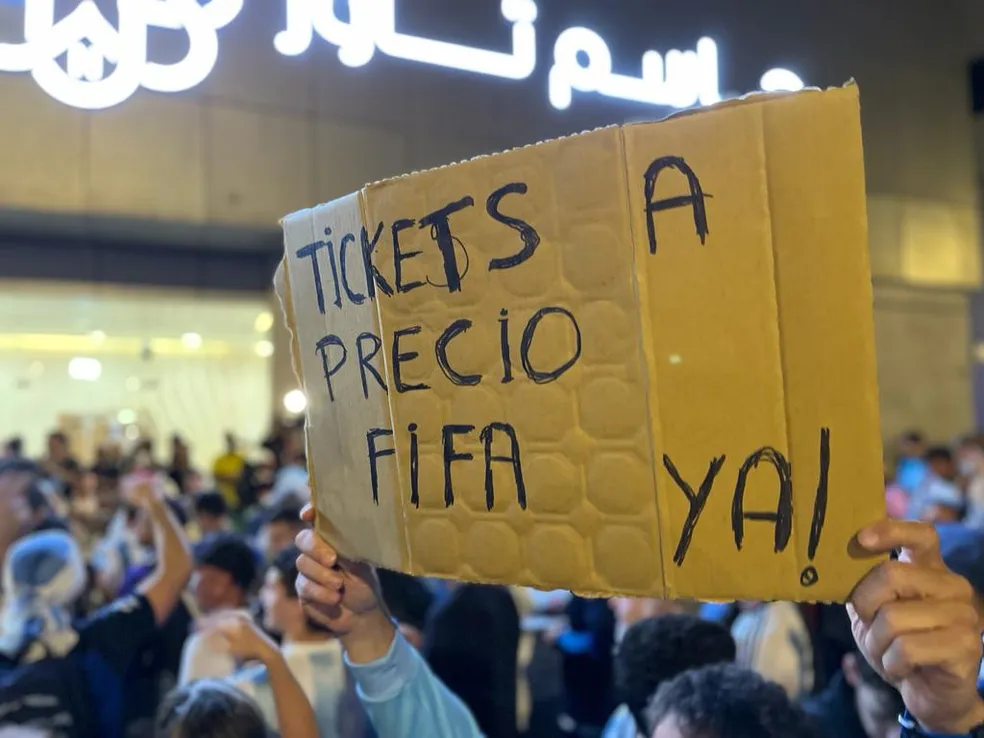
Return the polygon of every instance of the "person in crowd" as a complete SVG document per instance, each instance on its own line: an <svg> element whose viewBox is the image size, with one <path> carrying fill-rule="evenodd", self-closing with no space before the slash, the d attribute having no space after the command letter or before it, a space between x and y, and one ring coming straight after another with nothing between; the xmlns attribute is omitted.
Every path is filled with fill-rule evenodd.
<svg viewBox="0 0 984 738"><path fill-rule="evenodd" d="M637 738L651 735L654 726L646 722L645 711L651 698L661 684L688 670L712 664L733 662L736 654L735 642L727 629L720 624L706 621L693 614L667 613L637 621L627 630L616 651L614 662L615 685L616 693L622 703L606 724L602 738Z"/></svg>
<svg viewBox="0 0 984 738"><path fill-rule="evenodd" d="M41 468L48 477L58 484L59 492L70 499L78 487L81 481L81 466L71 453L67 436L63 432L57 431L49 435L47 441L47 454L41 462Z"/></svg>
<svg viewBox="0 0 984 738"><path fill-rule="evenodd" d="M301 551L292 546L279 552L267 570L260 594L260 600L263 607L263 627L281 638L281 653L290 671L301 686L315 713L321 738L335 738L358 735L359 731L343 731L343 720L352 716L343 714L347 683L341 645L333 634L306 614L298 598L295 587L298 574L296 561ZM233 683L258 703L269 726L279 730L275 702L267 667L263 665L240 670L230 678Z"/></svg>
<svg viewBox="0 0 984 738"><path fill-rule="evenodd" d="M292 546L296 537L305 526L300 518L301 506L289 501L281 505L264 512L263 521L257 533L257 539L266 561L272 561L277 554L284 549Z"/></svg>
<svg viewBox="0 0 984 738"><path fill-rule="evenodd" d="M959 514L955 517L952 511L957 510L962 511L964 506L963 495L956 484L957 472L952 453L946 447L933 447L926 454L927 472L920 483L911 494L908 515L910 519L932 522L938 519L943 522L959 518Z"/></svg>
<svg viewBox="0 0 984 738"><path fill-rule="evenodd" d="M957 464L962 484L966 509L964 520L967 525L984 531L984 452L978 436L967 436L961 440L957 450Z"/></svg>
<svg viewBox="0 0 984 738"><path fill-rule="evenodd" d="M190 449L181 436L176 434L171 437L171 458L168 473L181 494L189 493L189 478L193 473L190 457Z"/></svg>
<svg viewBox="0 0 984 738"><path fill-rule="evenodd" d="M237 442L233 433L225 432L225 451L213 462L212 473L216 488L223 495L229 510L240 510L239 483L245 469L246 459L239 451Z"/></svg>
<svg viewBox="0 0 984 738"><path fill-rule="evenodd" d="M487 738L515 738L517 731L517 663L519 644L519 614L508 588L500 586L451 583L450 588L446 598L431 611L426 625L421 650L431 669L468 707Z"/></svg>
<svg viewBox="0 0 984 738"><path fill-rule="evenodd" d="M230 530L231 526L229 515L229 509L225 497L218 491L207 491L196 495L194 501L195 518L201 535L204 537L212 534Z"/></svg>
<svg viewBox="0 0 984 738"><path fill-rule="evenodd" d="M173 611L191 574L191 562L186 539L155 485L143 482L129 490L129 502L147 510L153 520L158 564L153 574L143 583L136 594L117 600L78 624L73 622L67 609L84 588L84 567L79 549L69 534L57 531L30 534L12 545L5 555L3 577L5 594L0 631L0 712L6 725L28 725L60 735L97 736L104 738L123 738L129 672L141 649Z"/></svg>
<svg viewBox="0 0 984 738"><path fill-rule="evenodd" d="M2 459L19 459L23 458L23 439L18 436L9 439L4 443L2 455Z"/></svg>
<svg viewBox="0 0 984 738"><path fill-rule="evenodd" d="M303 426L299 425L284 430L279 448L279 467L276 472L271 490L264 502L267 507L275 507L289 501L303 505L310 498Z"/></svg>
<svg viewBox="0 0 984 738"><path fill-rule="evenodd" d="M900 732L898 717L904 709L902 698L894 688L883 680L858 651L844 656L842 670L837 673L822 692L802 702L802 706L810 717L820 738L843 738L848 735L860 738L895 738Z"/></svg>
<svg viewBox="0 0 984 738"><path fill-rule="evenodd" d="M655 726L651 738L794 738L814 738L815 734L804 712L792 702L782 688L755 672L735 664L718 664L684 672L661 686L646 710L646 722Z"/></svg>
<svg viewBox="0 0 984 738"><path fill-rule="evenodd" d="M797 699L811 692L814 676L811 638L798 605L790 602L741 602L739 606L739 613L730 630L737 646L736 663L759 673L782 686L791 699Z"/></svg>
<svg viewBox="0 0 984 738"><path fill-rule="evenodd" d="M257 575L258 557L250 545L239 535L224 532L211 535L196 546L192 590L198 613L204 616L212 616L226 612L239 612L248 614L249 595ZM185 643L178 683L183 685L200 678L227 678L237 670L235 660L226 648L224 640L207 631L193 633Z"/></svg>
<svg viewBox="0 0 984 738"><path fill-rule="evenodd" d="M156 734L157 738L265 738L269 735L263 713L256 701L230 684L214 679L204 679L177 688L164 699L159 709ZM226 651L241 662L258 662L263 667L276 720L285 738L319 738L329 734L320 733L313 710L304 692L275 643L262 633L246 614L233 612L220 615L211 627L212 634L224 641Z"/></svg>
<svg viewBox="0 0 984 738"><path fill-rule="evenodd" d="M615 615L606 600L586 598L574 595L565 608L569 624L558 632L547 633L562 655L565 709L558 720L563 733L583 738L598 736L615 706L612 684L612 653L614 645Z"/></svg>
<svg viewBox="0 0 984 738"><path fill-rule="evenodd" d="M926 444L922 435L916 431L911 431L902 435L899 440L898 457L895 476L897 482L908 494L912 495L922 482L928 471L928 466L924 458L926 451Z"/></svg>

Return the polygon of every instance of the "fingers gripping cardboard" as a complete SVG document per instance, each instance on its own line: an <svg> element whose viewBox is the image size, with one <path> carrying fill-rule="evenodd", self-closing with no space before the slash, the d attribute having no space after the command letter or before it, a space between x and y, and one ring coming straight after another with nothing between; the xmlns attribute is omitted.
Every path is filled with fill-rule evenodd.
<svg viewBox="0 0 984 738"><path fill-rule="evenodd" d="M285 256L276 280L293 338L295 367L307 395L308 456L321 531L343 554L416 574L604 593L705 598L843 599L871 564L847 554L854 531L884 515L857 89L752 98L656 123L604 129L386 181L284 220Z"/></svg>

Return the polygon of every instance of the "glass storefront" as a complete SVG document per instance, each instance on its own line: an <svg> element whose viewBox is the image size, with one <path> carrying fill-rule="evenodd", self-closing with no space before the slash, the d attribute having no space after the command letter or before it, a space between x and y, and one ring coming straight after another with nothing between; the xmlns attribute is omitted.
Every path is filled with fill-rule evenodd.
<svg viewBox="0 0 984 738"><path fill-rule="evenodd" d="M154 440L158 456L166 455L172 435L179 434L190 447L194 465L207 468L224 447L224 432L231 431L247 449L258 443L269 429L272 385L273 321L269 299L266 295L217 296L177 290L124 288L117 286L16 281L0 283L0 437L21 437L27 456L42 455L47 434L57 428L69 435L75 454L85 463L91 462L100 443L113 439L127 446L140 437Z"/></svg>

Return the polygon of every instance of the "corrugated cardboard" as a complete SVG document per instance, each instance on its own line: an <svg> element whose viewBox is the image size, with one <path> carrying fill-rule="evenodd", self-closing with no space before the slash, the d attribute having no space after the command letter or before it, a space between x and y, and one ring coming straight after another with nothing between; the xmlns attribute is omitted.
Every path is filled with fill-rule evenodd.
<svg viewBox="0 0 984 738"><path fill-rule="evenodd" d="M285 218L285 258L276 280L293 336L295 365L307 396L308 456L321 533L345 555L414 574L602 593L668 597L843 600L873 561L852 558L847 548L857 530L884 514L858 93L854 87L751 98L659 122L604 129L369 185L358 193Z"/></svg>

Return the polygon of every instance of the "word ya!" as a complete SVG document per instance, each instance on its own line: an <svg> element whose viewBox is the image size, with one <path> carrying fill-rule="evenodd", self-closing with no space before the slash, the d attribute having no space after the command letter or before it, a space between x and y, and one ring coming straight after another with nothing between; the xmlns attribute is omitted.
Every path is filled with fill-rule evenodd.
<svg viewBox="0 0 984 738"><path fill-rule="evenodd" d="M106 109L128 100L139 88L169 93L191 90L211 75L219 52L217 31L234 21L243 10L244 0L117 0L118 23L116 27L105 18L93 0L81 0L71 12L56 21L54 0L24 0L25 27L23 43L0 43L0 72L29 72L45 93L67 105L84 109ZM487 76L518 80L528 79L537 68L537 6L534 0L501 0L501 15L512 27L512 52L499 52L398 32L396 28L396 0L347 0L348 20L339 19L334 0L286 0L286 27L274 36L274 46L281 55L296 56L308 50L315 34L337 47L340 61L349 68L367 65L378 51L393 58ZM548 98L557 109L569 108L574 91L652 105L681 108L720 102L718 48L711 38L701 38L693 51L644 52L639 76L615 74L609 46L599 34L585 27L571 27L559 34L554 47L554 60L548 76ZM187 37L185 58L173 63L158 63L148 56L148 34L152 29L179 32ZM763 91L798 90L804 85L798 76L786 69L772 69L763 74L760 84Z"/></svg>

